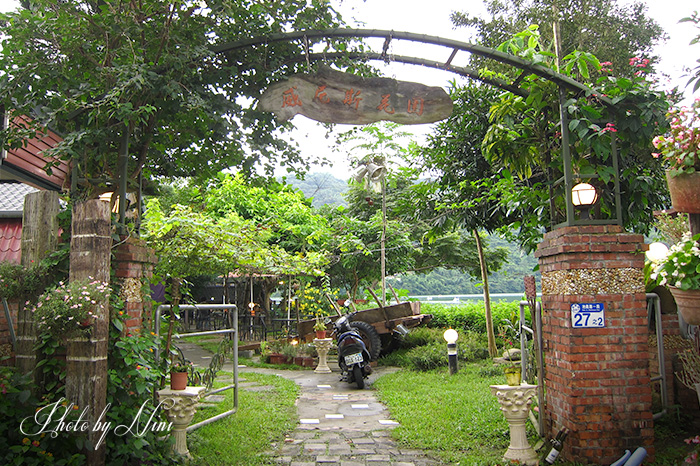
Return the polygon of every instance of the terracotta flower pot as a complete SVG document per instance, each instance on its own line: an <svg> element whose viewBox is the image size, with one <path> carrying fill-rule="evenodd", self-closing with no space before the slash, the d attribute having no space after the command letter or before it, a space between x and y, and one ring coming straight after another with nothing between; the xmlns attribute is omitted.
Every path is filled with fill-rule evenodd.
<svg viewBox="0 0 700 466"><path fill-rule="evenodd" d="M286 362L286 358L284 355L277 353L273 353L271 354L270 355L270 363L273 364L285 364Z"/></svg>
<svg viewBox="0 0 700 466"><path fill-rule="evenodd" d="M171 390L182 390L186 389L187 385L187 379L188 375L187 372L170 372L170 386Z"/></svg>
<svg viewBox="0 0 700 466"><path fill-rule="evenodd" d="M691 325L700 325L700 290L682 290L672 286L668 287L672 294L676 303L678 311L686 322Z"/></svg>
<svg viewBox="0 0 700 466"><path fill-rule="evenodd" d="M672 204L675 210L689 213L700 214L700 173L696 172L688 174L680 174L672 178L667 171L666 175L668 188L671 196Z"/></svg>
<svg viewBox="0 0 700 466"><path fill-rule="evenodd" d="M325 330L317 330L315 331L316 335L316 338L319 339L325 339L326 337L327 331Z"/></svg>

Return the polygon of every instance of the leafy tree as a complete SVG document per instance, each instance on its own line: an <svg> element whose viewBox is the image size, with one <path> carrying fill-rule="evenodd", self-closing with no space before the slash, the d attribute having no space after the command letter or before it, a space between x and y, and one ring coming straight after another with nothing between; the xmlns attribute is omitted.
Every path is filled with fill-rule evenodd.
<svg viewBox="0 0 700 466"><path fill-rule="evenodd" d="M614 138L618 151L623 225L632 231L648 232L654 211L666 206L668 201L663 165L652 157L651 139L668 125L665 114L669 104L665 96L653 89L653 83L646 78L648 61L632 60L633 78L618 77L601 70L601 66L591 54L573 53L563 58L562 69L564 73L594 77L587 69L603 72L590 86L594 90L588 95L568 96L564 103L574 175L582 178L595 175L589 182L595 185L602 198L596 206L596 218L615 216L614 171L612 159L612 143ZM561 131L558 92L555 84L530 74L522 79L522 85L528 92L527 98L504 92L491 109L489 129L484 139L482 148L491 164L500 169L501 177L493 186L493 193L512 212L517 212L519 219L510 225L520 227L519 240L527 249L532 249L541 237L543 225L550 225L562 217L565 208L561 190L557 201L550 203L554 181L563 175L561 153ZM503 44L501 50L527 57L540 47L536 29L530 29ZM541 61L542 66L556 67L552 57Z"/></svg>
<svg viewBox="0 0 700 466"><path fill-rule="evenodd" d="M627 65L631 57L645 57L655 62L657 58L652 53L654 46L667 38L662 28L646 14L646 6L640 0L621 6L617 0L490 0L485 3L489 17L485 19L473 16L466 12L453 12L452 19L455 25L475 28L478 43L494 48L532 25L538 25L544 43L554 45L552 24L557 20L560 26L562 56L578 51L586 51L596 56L603 62L610 62L615 74L629 76L630 70ZM502 65L478 59L474 59L493 70L503 71Z"/></svg>
<svg viewBox="0 0 700 466"><path fill-rule="evenodd" d="M438 123L426 146L419 149L417 159L421 165L433 173L433 179L417 186L420 197L431 201L413 204L420 207L418 215L431 218L432 235L453 229L464 229L473 235L478 256L478 268L474 274L481 277L483 287L489 349L491 356L495 356L497 351L491 315L489 277L490 273L499 268L502 258L487 258L483 248L480 230L493 231L509 222L509 213L491 193L492 185L500 175L491 166L482 154L481 144L489 125L487 115L492 101L497 98L498 92L488 87L471 84L458 88L453 83L450 90L454 110L449 118Z"/></svg>
<svg viewBox="0 0 700 466"><path fill-rule="evenodd" d="M700 58L694 61L699 64L691 71L690 78L688 85L690 85L694 82L693 88L693 92L697 92L698 89L700 89ZM700 29L700 15L698 15L698 11L696 9L691 16L683 18L680 22L690 22L694 24L696 28ZM696 37L691 40L690 45L700 43L700 32Z"/></svg>
<svg viewBox="0 0 700 466"><path fill-rule="evenodd" d="M113 189L121 171L119 154L128 154L126 171L132 181L139 176L206 176L233 165L248 173L259 163L271 172L273 160L297 164L304 162L282 134L292 126L276 123L271 114L259 112L249 104L266 86L299 69L287 60L304 52L304 43L277 43L230 53L213 54L212 46L241 39L297 29L338 27L341 20L326 0L271 2L249 2L226 0L167 2L163 0L145 0L140 2L27 0L22 10L0 16L3 32L0 56L0 102L12 116L29 115L34 118L29 129L11 126L0 134L2 147L17 147L28 134L50 126L65 138L50 152L74 162L76 169L74 182L86 198ZM324 42L328 50L334 49L338 41Z"/></svg>
<svg viewBox="0 0 700 466"><path fill-rule="evenodd" d="M454 268L476 274L480 273L478 249L475 239L458 231L445 230L439 234L428 235L432 227L429 219L417 214L416 206L426 204L426 196L417 186L419 170L402 167L394 171L390 170L386 176L386 196L387 218L390 222L395 219L399 219L405 227L411 246L406 252L407 257L396 257L387 263L393 263L387 274L391 275L400 272L427 272L438 267ZM397 142L406 133L398 132L398 125L370 125L352 134L345 134L346 140L356 143L355 148L367 153L362 157L354 156L356 161L370 161L386 165L386 159L402 159L410 158L415 149L415 144L410 144L408 149ZM363 182L352 184L346 196L349 215L364 222L379 214L382 201L381 194L371 189ZM493 261L494 271L504 260L505 252L501 250L487 251L488 258ZM398 259L404 266L403 270L394 266ZM391 249L387 243L387 255ZM391 238L391 234L387 233L387 239Z"/></svg>

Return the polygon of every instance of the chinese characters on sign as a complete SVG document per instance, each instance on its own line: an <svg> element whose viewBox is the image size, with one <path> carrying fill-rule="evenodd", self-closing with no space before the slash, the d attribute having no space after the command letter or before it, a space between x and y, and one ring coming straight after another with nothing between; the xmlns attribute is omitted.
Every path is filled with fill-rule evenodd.
<svg viewBox="0 0 700 466"><path fill-rule="evenodd" d="M260 100L259 108L264 111L270 111L283 121L300 114L317 121L331 123L365 124L381 120L388 120L404 124L419 124L437 121L448 117L452 111L452 101L442 88L426 86L418 83L403 82L388 78L364 78L323 67L316 75L294 75L287 81L272 86L265 91Z"/></svg>
<svg viewBox="0 0 700 466"><path fill-rule="evenodd" d="M575 303L570 305L571 311L572 327L577 328L590 328L605 327L604 307L604 303Z"/></svg>

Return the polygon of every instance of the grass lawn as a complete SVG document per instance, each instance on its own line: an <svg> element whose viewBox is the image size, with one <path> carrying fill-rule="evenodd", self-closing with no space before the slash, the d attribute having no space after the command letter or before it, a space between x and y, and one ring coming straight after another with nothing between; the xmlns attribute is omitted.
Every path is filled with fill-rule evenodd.
<svg viewBox="0 0 700 466"><path fill-rule="evenodd" d="M406 370L383 376L374 385L380 398L388 407L392 415L401 425L392 431L394 438L402 444L425 450L448 463L464 466L481 466L505 464L501 458L509 444L509 433L506 421L489 389L489 385L504 383L502 371L488 362L462 364L458 373L451 377L445 368L424 372ZM693 421L676 409L669 414L655 422L655 460L652 464L648 460L643 464L651 466L676 466L685 464L684 459L692 449L683 440L698 434L692 429ZM528 438L532 446L540 439L528 422ZM560 466L576 466L577 463L558 461Z"/></svg>
<svg viewBox="0 0 700 466"><path fill-rule="evenodd" d="M503 383L502 370L494 370L491 364L474 363L461 366L459 372L451 377L446 370L440 369L426 372L402 371L383 376L374 385L382 402L386 404L392 415L400 424L392 433L400 444L427 450L447 463L465 465L492 465L502 463L502 456L509 444L509 432L507 423L494 396L490 392L489 385ZM530 430L531 444L537 439L534 430Z"/></svg>
<svg viewBox="0 0 700 466"><path fill-rule="evenodd" d="M238 412L222 420L217 421L188 434L188 447L195 460L189 463L193 466L214 466L219 465L254 466L267 464L265 452L270 449L271 443L282 439L285 433L294 429L297 423L297 416L295 403L299 390L295 382L269 375L250 373L245 373L242 377L248 382L256 382L261 385L272 385L274 389L257 392L239 389L239 408ZM193 423L199 422L214 415L232 409L233 391L229 390L220 394L226 394L226 398L216 408L199 409ZM218 377L222 382L215 382L215 387L225 386L231 383L231 373L220 372Z"/></svg>

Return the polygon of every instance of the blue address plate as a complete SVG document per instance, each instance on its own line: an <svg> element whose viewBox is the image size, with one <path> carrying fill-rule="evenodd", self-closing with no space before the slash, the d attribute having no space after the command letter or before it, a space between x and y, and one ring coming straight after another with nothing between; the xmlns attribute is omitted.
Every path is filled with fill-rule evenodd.
<svg viewBox="0 0 700 466"><path fill-rule="evenodd" d="M572 327L577 328L594 328L605 327L604 304L602 303L573 303L571 306L571 315Z"/></svg>

